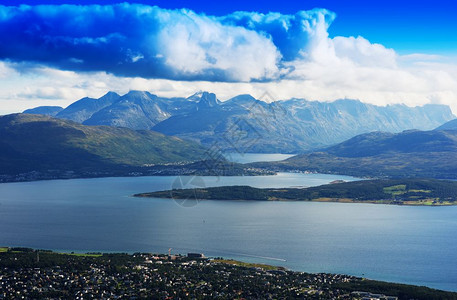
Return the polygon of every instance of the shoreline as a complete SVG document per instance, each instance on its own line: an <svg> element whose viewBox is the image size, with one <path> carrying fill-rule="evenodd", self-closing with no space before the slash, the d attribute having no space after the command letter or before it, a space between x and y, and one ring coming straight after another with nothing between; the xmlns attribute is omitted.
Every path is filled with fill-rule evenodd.
<svg viewBox="0 0 457 300"><path fill-rule="evenodd" d="M370 204L385 205L408 206L419 206L436 207L440 207L457 206L457 202L452 202L434 203L430 200L424 201L407 201L401 202L393 201L388 199L382 200L367 200L361 201L341 198L341 199L336 198L328 199L321 199L311 200L308 202L331 203L347 203ZM304 200L300 202L305 202ZM281 201L283 200L278 200ZM296 200L299 201L301 200Z"/></svg>
<svg viewBox="0 0 457 300"><path fill-rule="evenodd" d="M156 173L146 174L110 174L83 176L68 176L54 177L52 176L39 178L29 179L9 179L5 177L14 177L14 175L0 175L0 184L13 183L39 182L42 181L68 180L81 179L88 179L111 178L130 178L153 177L167 177L174 176L172 177L187 176L198 176L202 177L223 176L219 175L210 173L189 173L161 172ZM222 177L231 177L250 176L254 177L263 176L275 176L279 173L269 173L247 174L243 174L227 174ZM323 174L326 175L334 175L332 174Z"/></svg>
<svg viewBox="0 0 457 300"><path fill-rule="evenodd" d="M183 189L174 189L134 194L133 197L160 198L180 200L195 200L258 201L262 202L267 201L319 202L348 203L383 204L404 206L457 206L457 182L445 180L413 178L406 179L382 179L349 181L347 182L333 181L329 183L310 187L258 188L247 185L219 186L211 187L199 187Z"/></svg>
<svg viewBox="0 0 457 300"><path fill-rule="evenodd" d="M414 206L437 207L444 207L457 206L457 202L435 203L430 203L430 201L419 201L415 202L411 201L400 203L390 200L355 200L342 198L322 199L304 200L296 199L298 200L288 199L261 200L251 199L199 199L195 198L195 199L172 197L163 197L143 195L143 194L137 194L131 195L131 197L138 198L147 198L182 200L193 200L201 202L202 201L228 201L232 202L237 201L244 202L242 201L251 202L300 202L307 203L305 202L324 203L341 203L348 204L352 203L357 204L368 204L383 205L406 206Z"/></svg>
<svg viewBox="0 0 457 300"><path fill-rule="evenodd" d="M424 289L434 292L447 293L451 294L457 298L457 290L443 290L423 285L418 285L407 283L379 280L355 275L327 272L311 272L294 270L281 266L262 263L250 262L245 261L228 257L205 257L202 253L202 257L190 257L191 253L185 254L176 254L170 255L166 253L131 252L57 252L53 250L37 249L25 247L16 247L0 246L0 268L2 265L1 255L23 255L27 254L34 258L37 258L36 264L40 262L39 258L45 255L70 257L77 260L81 259L85 260L90 259L100 259L106 256L110 257L120 255L131 257L155 257L163 261L168 261L172 262L184 259L186 261L204 261L257 271L266 272L271 272L271 274L287 275L288 274L304 274L312 276L319 276L324 275L330 278L338 276L344 278L343 282L352 282L365 283L375 285L397 287L401 287L407 289ZM151 262L146 261L149 265Z"/></svg>

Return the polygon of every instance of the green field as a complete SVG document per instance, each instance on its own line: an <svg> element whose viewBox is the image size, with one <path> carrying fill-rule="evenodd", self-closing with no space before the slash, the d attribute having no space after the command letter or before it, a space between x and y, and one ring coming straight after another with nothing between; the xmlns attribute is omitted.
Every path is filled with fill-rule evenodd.
<svg viewBox="0 0 457 300"><path fill-rule="evenodd" d="M9 248L5 247L0 247L0 253L7 252Z"/></svg>
<svg viewBox="0 0 457 300"><path fill-rule="evenodd" d="M215 259L214 262L217 262L232 265L243 267L254 268L260 268L266 270L276 270L285 269L283 268L270 265L254 263L249 263L235 260L227 259Z"/></svg>
<svg viewBox="0 0 457 300"><path fill-rule="evenodd" d="M393 195L400 195L406 193L406 185L402 184L399 185L391 186L383 188L384 193L390 194Z"/></svg>

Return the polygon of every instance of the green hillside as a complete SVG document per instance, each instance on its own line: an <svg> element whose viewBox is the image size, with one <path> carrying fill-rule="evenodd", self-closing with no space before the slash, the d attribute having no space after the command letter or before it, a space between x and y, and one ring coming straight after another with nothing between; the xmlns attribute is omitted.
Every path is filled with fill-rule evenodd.
<svg viewBox="0 0 457 300"><path fill-rule="evenodd" d="M71 171L112 169L124 166L136 167L153 164L161 164L201 160L204 156L205 149L197 144L151 131L136 131L129 129L104 126L86 126L74 122L41 115L19 114L15 114L0 117L0 174L14 174L23 172L51 170L67 170Z"/></svg>
<svg viewBox="0 0 457 300"><path fill-rule="evenodd" d="M410 177L446 179L457 179L457 131L425 131L411 130L396 134L377 132L370 133L357 136L337 145L315 152L298 155L280 162L251 164L252 166L283 171L295 170L312 172L342 174L360 177L406 178Z"/></svg>

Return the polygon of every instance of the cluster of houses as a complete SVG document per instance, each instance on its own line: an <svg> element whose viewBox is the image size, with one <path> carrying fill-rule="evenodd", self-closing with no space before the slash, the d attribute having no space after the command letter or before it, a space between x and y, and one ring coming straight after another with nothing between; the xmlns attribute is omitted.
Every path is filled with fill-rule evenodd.
<svg viewBox="0 0 457 300"><path fill-rule="evenodd" d="M7 267L0 265L0 299L19 299L40 298L51 299L62 298L85 299L131 299L151 297L161 299L211 298L231 299L236 298L255 299L296 298L341 299L366 299L393 300L397 298L363 292L345 293L331 285L358 280L353 276L333 274L312 274L290 271L283 269L272 269L255 266L241 266L222 260L208 259L199 253L190 253L186 256L171 255L135 254L131 256L132 260L121 265L113 264L114 260L84 258L84 263L90 262L87 267L77 271L68 265L39 267ZM79 257L71 257L71 264L77 264Z"/></svg>

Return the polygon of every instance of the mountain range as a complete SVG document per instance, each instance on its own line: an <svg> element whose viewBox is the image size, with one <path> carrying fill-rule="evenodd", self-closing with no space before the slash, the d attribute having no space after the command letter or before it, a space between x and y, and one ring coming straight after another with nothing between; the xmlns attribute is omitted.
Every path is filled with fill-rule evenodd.
<svg viewBox="0 0 457 300"><path fill-rule="evenodd" d="M66 108L48 107L41 107L25 111L23 113L41 113L78 122L85 125L105 125L130 128L136 130L153 130L161 133L199 142L203 145L209 147L214 145L226 151L272 153L300 153L314 149L323 148L343 141L359 134L375 131L382 131L394 133L409 129L429 130L455 118L448 106L440 105L427 105L420 107L410 107L403 105L390 105L383 107L346 99L329 102L310 101L302 99L293 99L268 103L248 95L240 95L223 102L218 100L215 94L207 92L200 92L187 98L165 98L141 91L131 91L123 96L110 92L98 99L84 98L75 102Z"/></svg>
<svg viewBox="0 0 457 300"><path fill-rule="evenodd" d="M410 130L399 133L375 132L359 135L339 144L317 151L295 156L280 162L262 163L252 163L253 167L261 167L278 171L293 170L351 175L361 177L394 178L417 177L422 178L457 179L457 130L433 130L429 131Z"/></svg>

